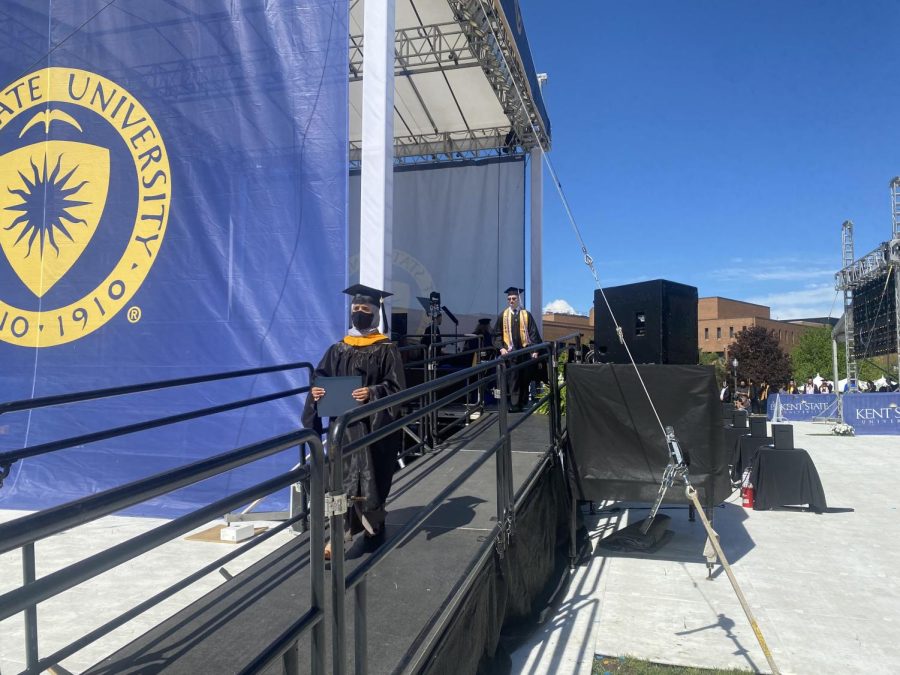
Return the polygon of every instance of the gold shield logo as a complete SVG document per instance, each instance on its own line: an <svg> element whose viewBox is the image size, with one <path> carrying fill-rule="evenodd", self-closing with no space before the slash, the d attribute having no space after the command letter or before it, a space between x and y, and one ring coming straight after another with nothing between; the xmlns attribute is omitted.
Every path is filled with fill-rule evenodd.
<svg viewBox="0 0 900 675"><path fill-rule="evenodd" d="M24 347L46 347L74 341L102 327L126 307L145 279L157 256L167 228L171 195L171 174L167 151L159 130L148 112L132 94L107 78L84 70L56 67L32 73L0 89L0 250L0 340ZM115 210L108 205L113 172L121 183L132 180L136 200L119 198ZM106 237L107 249L89 258L85 256L100 231ZM72 283L57 283L72 276Z"/></svg>
<svg viewBox="0 0 900 675"><path fill-rule="evenodd" d="M14 271L31 292L40 298L61 278L65 275L87 247L99 223L106 200L109 181L109 153L107 149L82 143L52 140L21 148L0 156L0 185L6 186L6 192L0 192L0 245Z"/></svg>

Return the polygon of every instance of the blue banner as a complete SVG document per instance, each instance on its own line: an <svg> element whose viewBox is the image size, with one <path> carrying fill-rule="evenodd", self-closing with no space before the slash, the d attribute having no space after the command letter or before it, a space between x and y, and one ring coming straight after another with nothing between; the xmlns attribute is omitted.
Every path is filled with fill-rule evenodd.
<svg viewBox="0 0 900 675"><path fill-rule="evenodd" d="M345 283L348 121L347 0L207 0L195 2L3 0L0 13L0 402L299 360L314 361L346 328L341 290ZM16 463L0 492L0 508L40 508L164 470L297 427L301 401L296 397L217 417L71 449ZM303 371L0 417L0 449L12 449L305 384ZM295 463L296 452L203 483L151 504L144 512L173 513L234 491Z"/></svg>
<svg viewBox="0 0 900 675"><path fill-rule="evenodd" d="M549 138L551 134L550 122L544 104L526 33L518 0L501 0L500 5L509 27L524 70L531 96L542 119L543 124Z"/></svg>
<svg viewBox="0 0 900 675"><path fill-rule="evenodd" d="M782 418L789 421L810 421L816 417L834 416L837 394L807 394L800 395L778 394L768 398L768 404L767 415L769 420L773 420L776 402L780 401Z"/></svg>
<svg viewBox="0 0 900 675"><path fill-rule="evenodd" d="M867 393L847 394L843 396L844 418L845 422L853 427L856 435L900 435L900 393L893 392L889 393Z"/></svg>

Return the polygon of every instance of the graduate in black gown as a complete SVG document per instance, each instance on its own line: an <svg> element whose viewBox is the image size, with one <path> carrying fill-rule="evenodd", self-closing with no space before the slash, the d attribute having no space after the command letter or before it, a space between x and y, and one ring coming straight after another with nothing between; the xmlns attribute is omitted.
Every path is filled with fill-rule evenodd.
<svg viewBox="0 0 900 675"><path fill-rule="evenodd" d="M350 376L359 375L363 385L351 394L358 405L391 395L405 388L404 372L399 351L389 338L378 331L379 311L389 293L358 284L343 291L351 296L351 329L342 340L329 347L315 370L315 377ZM348 494L349 508L345 524L345 541L363 530L374 544L383 539L386 501L391 485L397 457L397 446L389 436L344 460L344 477L343 490ZM391 408L349 425L343 437L344 445L388 424L398 416L399 410ZM303 426L323 433L322 419L317 412L317 401L328 394L324 388L316 386L314 382L306 401L302 417ZM326 548L326 558L330 558L331 543Z"/></svg>
<svg viewBox="0 0 900 675"><path fill-rule="evenodd" d="M524 289L511 287L505 290L508 305L499 316L494 327L495 344L501 355L536 344L542 341L532 314L520 306L520 296ZM511 412L519 412L527 405L530 383L539 377L536 366L508 372L508 384ZM516 358L516 364L528 360L529 356ZM537 352L530 354L531 358L538 358Z"/></svg>

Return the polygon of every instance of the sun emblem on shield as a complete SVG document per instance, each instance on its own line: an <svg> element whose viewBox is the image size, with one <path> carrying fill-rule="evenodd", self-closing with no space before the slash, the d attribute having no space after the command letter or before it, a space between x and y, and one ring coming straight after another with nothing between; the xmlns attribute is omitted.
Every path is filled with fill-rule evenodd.
<svg viewBox="0 0 900 675"><path fill-rule="evenodd" d="M6 186L0 193L0 244L14 271L31 292L40 298L68 272L87 247L97 228L107 197L110 167L109 151L102 147L74 141L48 140L16 149L0 157L0 186ZM60 120L82 131L76 120L62 111L51 110L39 113L25 126L20 137L34 124L43 123L48 129L51 121Z"/></svg>

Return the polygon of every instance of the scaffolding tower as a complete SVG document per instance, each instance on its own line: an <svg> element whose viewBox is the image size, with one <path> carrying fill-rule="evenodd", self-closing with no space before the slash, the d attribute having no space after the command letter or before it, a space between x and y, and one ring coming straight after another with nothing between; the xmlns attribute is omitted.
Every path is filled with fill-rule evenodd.
<svg viewBox="0 0 900 675"><path fill-rule="evenodd" d="M853 223L849 220L842 223L842 269L835 275L836 289L844 293L844 316L846 340L846 362L849 392L857 389L858 374L857 354L853 313L854 291L881 277L887 281L893 273L894 301L893 305L895 333L894 338L894 348L896 352L898 371L900 371L900 177L895 177L890 182L892 229L892 238L861 258L855 260L853 242Z"/></svg>
<svg viewBox="0 0 900 675"><path fill-rule="evenodd" d="M894 177L890 184L892 208L892 238L889 244L890 250L890 258L894 276L895 308L895 343L897 355L898 381L900 378L900 177Z"/></svg>
<svg viewBox="0 0 900 675"><path fill-rule="evenodd" d="M848 391L855 392L858 387L858 368L855 356L855 344L853 318L853 287L848 284L839 284L838 289L843 290L845 339L845 362ZM842 271L847 269L854 264L853 223L847 219L842 225L841 237L842 241Z"/></svg>

